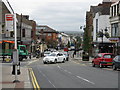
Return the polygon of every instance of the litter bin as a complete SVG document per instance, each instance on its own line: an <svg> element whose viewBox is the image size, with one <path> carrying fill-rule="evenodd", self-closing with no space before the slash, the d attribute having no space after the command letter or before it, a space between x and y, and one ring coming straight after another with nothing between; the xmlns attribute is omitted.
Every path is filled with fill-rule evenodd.
<svg viewBox="0 0 120 90"><path fill-rule="evenodd" d="M89 61L89 55L83 55L82 58L83 61Z"/></svg>

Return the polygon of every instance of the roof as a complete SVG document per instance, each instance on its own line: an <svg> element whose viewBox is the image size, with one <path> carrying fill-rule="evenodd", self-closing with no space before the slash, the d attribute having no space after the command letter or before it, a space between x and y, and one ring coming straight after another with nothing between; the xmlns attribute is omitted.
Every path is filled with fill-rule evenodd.
<svg viewBox="0 0 120 90"><path fill-rule="evenodd" d="M103 3L96 6L91 6L90 11L91 12L95 14L95 13L100 12L102 16L103 15L110 15L110 9L112 2L103 2Z"/></svg>
<svg viewBox="0 0 120 90"><path fill-rule="evenodd" d="M37 29L36 27L37 31L41 31L39 32L41 33L43 29L43 33L57 33L59 32L46 25L39 25L38 27L37 25Z"/></svg>
<svg viewBox="0 0 120 90"><path fill-rule="evenodd" d="M103 15L110 15L110 7L106 6L91 6L91 10L93 14L94 13L100 12L102 16Z"/></svg>

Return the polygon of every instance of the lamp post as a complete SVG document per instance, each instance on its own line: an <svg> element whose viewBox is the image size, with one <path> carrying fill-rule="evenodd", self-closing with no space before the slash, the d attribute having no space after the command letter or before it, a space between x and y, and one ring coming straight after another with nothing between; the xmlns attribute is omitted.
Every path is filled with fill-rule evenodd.
<svg viewBox="0 0 120 90"><path fill-rule="evenodd" d="M103 30L102 28L100 32L99 30L98 36L101 37L101 49L102 47L103 48L104 36L107 38L109 38L109 34L107 33L108 29L107 28L109 27L107 27ZM101 50L102 53L102 49ZM103 32L104 31L106 32Z"/></svg>

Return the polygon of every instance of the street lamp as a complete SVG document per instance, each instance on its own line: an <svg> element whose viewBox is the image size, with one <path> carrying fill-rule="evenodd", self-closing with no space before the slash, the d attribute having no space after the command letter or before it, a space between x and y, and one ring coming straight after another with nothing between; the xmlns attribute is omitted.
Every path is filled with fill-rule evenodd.
<svg viewBox="0 0 120 90"><path fill-rule="evenodd" d="M103 49L103 44L104 40L103 42L104 39L104 35L107 39L108 38L110 37L108 31L107 33L108 29L107 28L109 27L107 27L103 30L102 28L100 32L99 30L98 37L102 38L101 39L101 42L102 46L101 44L102 47L101 48ZM106 32L103 32L104 31Z"/></svg>

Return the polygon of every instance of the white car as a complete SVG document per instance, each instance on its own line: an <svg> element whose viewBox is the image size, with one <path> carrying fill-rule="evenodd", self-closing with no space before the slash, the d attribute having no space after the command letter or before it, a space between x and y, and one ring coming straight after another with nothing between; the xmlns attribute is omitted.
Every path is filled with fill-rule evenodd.
<svg viewBox="0 0 120 90"><path fill-rule="evenodd" d="M68 52L61 52L65 55L66 61L69 61L69 56Z"/></svg>
<svg viewBox="0 0 120 90"><path fill-rule="evenodd" d="M63 62L64 63L66 59L65 55L62 53L58 52L54 52L49 55L43 58L43 62L44 64L48 63L52 63Z"/></svg>

